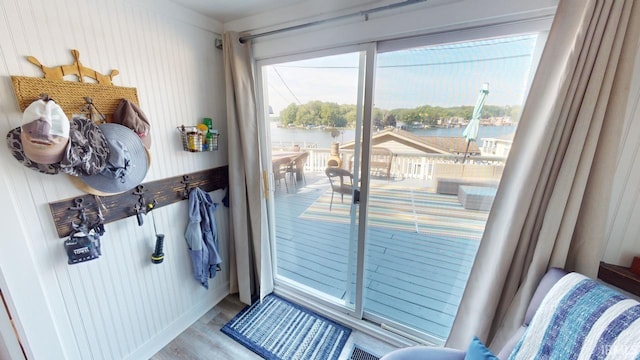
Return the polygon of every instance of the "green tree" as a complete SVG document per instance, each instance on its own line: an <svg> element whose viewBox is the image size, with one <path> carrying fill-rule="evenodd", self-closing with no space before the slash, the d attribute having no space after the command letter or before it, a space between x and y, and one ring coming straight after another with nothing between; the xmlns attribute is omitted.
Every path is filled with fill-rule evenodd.
<svg viewBox="0 0 640 360"><path fill-rule="evenodd" d="M337 125L335 126L347 127L347 126L351 127L355 127L357 115L357 112L356 105L340 105L340 111L342 115L344 122L342 125Z"/></svg>
<svg viewBox="0 0 640 360"><path fill-rule="evenodd" d="M393 114L391 113L387 113L384 118L383 123L382 121L383 127L395 127L396 125L396 120Z"/></svg>
<svg viewBox="0 0 640 360"><path fill-rule="evenodd" d="M280 121L283 126L287 126L291 124L294 124L296 120L298 110L298 106L294 103L292 103L280 112Z"/></svg>
<svg viewBox="0 0 640 360"><path fill-rule="evenodd" d="M322 103L320 106L320 115L321 125L329 126L333 127L338 126L335 124L347 122L345 121L341 121L342 116L339 105L336 103Z"/></svg>
<svg viewBox="0 0 640 360"><path fill-rule="evenodd" d="M383 127L382 123L384 115L382 110L378 108L374 108L372 114L372 116L373 126L379 128Z"/></svg>
<svg viewBox="0 0 640 360"><path fill-rule="evenodd" d="M356 105L348 104L339 104L332 102L312 101L302 105L292 104L280 112L280 121L285 126L292 124L300 126L315 126L322 125L330 127L354 127L356 123L357 110ZM388 126L396 126L399 121L409 125L417 124L436 125L440 122L445 123L452 119L471 119L475 107L470 105L449 107L445 108L438 106L423 105L410 109L405 108L388 110L377 108L373 109L372 117L373 125L380 128ZM519 120L522 109L520 105L510 106L484 105L481 118L494 117L503 117L510 116L515 123Z"/></svg>
<svg viewBox="0 0 640 360"><path fill-rule="evenodd" d="M313 101L306 104L300 105L298 111L296 115L295 124L299 126L314 126L319 124L320 120L321 101Z"/></svg>

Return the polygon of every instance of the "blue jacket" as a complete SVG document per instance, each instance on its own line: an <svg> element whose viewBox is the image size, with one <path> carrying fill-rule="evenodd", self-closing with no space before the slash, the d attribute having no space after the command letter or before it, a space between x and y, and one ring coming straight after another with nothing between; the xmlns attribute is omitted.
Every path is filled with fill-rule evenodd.
<svg viewBox="0 0 640 360"><path fill-rule="evenodd" d="M208 289L208 278L214 278L217 270L222 261L219 254L217 230L214 215L217 205L213 203L210 195L199 188L194 188L190 191L189 198L189 223L185 232L185 239L187 243L191 257L194 276L204 287Z"/></svg>

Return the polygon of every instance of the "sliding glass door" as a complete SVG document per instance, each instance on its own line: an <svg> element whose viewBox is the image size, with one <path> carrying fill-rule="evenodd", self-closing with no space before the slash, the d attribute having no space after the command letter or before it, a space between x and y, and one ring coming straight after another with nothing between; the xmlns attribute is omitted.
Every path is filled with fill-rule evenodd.
<svg viewBox="0 0 640 360"><path fill-rule="evenodd" d="M357 238L357 204L352 193L358 186L357 158L361 134L363 77L361 66L365 59L365 53L361 51L350 51L299 60L284 61L260 67L268 115L267 129L271 162L272 225L275 230L275 264L276 282L281 285L286 284L352 311L355 305L355 282Z"/></svg>
<svg viewBox="0 0 640 360"><path fill-rule="evenodd" d="M367 317L396 331L430 339L433 343L443 342L448 336L478 248L517 125L531 67L537 35L524 35L406 48L378 53L375 82L375 109L371 120L375 129L372 136L371 167L367 228L364 311Z"/></svg>
<svg viewBox="0 0 640 360"><path fill-rule="evenodd" d="M347 312L357 319L367 319L393 332L442 344L447 338L475 257L510 148L535 58L537 34L444 42L441 37L431 45L386 42L380 51L374 43L355 50L309 55L298 58L272 59L259 63L266 116L265 135L270 155L270 212L275 262L276 288L286 288Z"/></svg>

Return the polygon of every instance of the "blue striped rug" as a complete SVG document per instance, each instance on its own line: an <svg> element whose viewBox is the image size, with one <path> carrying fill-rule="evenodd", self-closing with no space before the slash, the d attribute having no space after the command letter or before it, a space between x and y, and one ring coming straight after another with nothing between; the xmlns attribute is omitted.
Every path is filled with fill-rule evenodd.
<svg viewBox="0 0 640 360"><path fill-rule="evenodd" d="M339 359L338 358L351 332L350 329L279 297L271 293L263 299L244 309L223 327L221 331L262 357L266 359L281 360L299 359L310 360L314 359L323 360Z"/></svg>

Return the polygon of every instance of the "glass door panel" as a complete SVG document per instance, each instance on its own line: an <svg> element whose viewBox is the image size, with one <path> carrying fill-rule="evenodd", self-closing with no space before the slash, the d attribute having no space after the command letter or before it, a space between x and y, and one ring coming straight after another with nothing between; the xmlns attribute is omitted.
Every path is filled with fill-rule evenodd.
<svg viewBox="0 0 640 360"><path fill-rule="evenodd" d="M346 309L356 318L364 317L398 333L442 343L446 340L458 308L484 229L509 151L527 89L538 35L523 35L412 48L375 54L375 45L370 43L366 50L260 65L267 122L265 129L271 159L269 211L273 242L276 285L294 289ZM353 201L353 188L362 190L360 205Z"/></svg>
<svg viewBox="0 0 640 360"><path fill-rule="evenodd" d="M415 48L378 54L376 59L375 100L372 123L375 128L371 140L365 278L364 307L365 317L400 331L439 343L447 338L472 266L517 124L526 89L537 35L530 35Z"/></svg>
<svg viewBox="0 0 640 360"><path fill-rule="evenodd" d="M357 207L352 200L352 190L359 176L350 165L359 150L354 144L359 144L361 118L362 78L361 65L364 55L361 51L261 66L265 101L268 106L268 129L271 147L275 244L276 283L289 285L352 310L354 305L355 243L357 239Z"/></svg>

